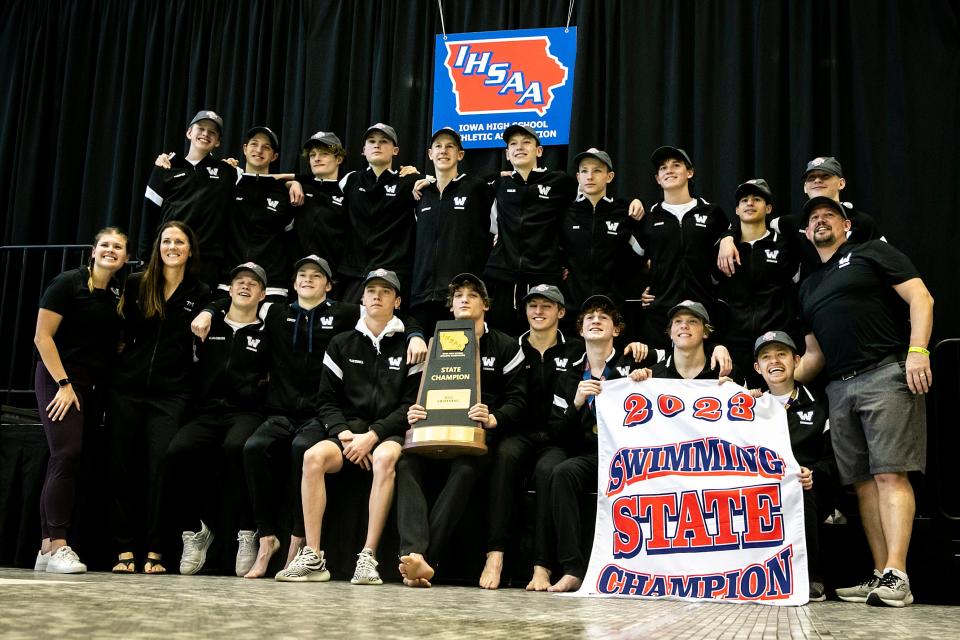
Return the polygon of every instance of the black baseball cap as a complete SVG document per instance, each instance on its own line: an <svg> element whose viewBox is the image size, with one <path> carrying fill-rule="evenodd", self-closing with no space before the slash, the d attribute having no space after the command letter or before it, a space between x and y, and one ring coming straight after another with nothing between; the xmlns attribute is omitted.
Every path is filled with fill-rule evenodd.
<svg viewBox="0 0 960 640"><path fill-rule="evenodd" d="M395 290L398 295L401 293L401 287L399 279L397 275L394 271L379 268L368 273L361 286L365 288L368 283L374 280L380 280L385 282Z"/></svg>
<svg viewBox="0 0 960 640"><path fill-rule="evenodd" d="M835 200L826 196L817 196L810 199L805 203L802 216L803 226L806 227L810 216L815 209L825 206L831 208L840 214L845 219L849 219L845 207Z"/></svg>
<svg viewBox="0 0 960 640"><path fill-rule="evenodd" d="M686 163L688 167L693 168L694 164L685 150L681 148L670 146L661 146L654 151L651 155L651 161L655 169L659 169L663 160L670 158L674 158L682 160Z"/></svg>
<svg viewBox="0 0 960 640"><path fill-rule="evenodd" d="M466 272L464 272L453 277L450 282L450 286L458 287L465 283L472 283L485 299L489 297L489 296L486 286L482 279L474 274Z"/></svg>
<svg viewBox="0 0 960 640"><path fill-rule="evenodd" d="M735 201L737 202L746 195L751 193L760 196L769 204L773 202L773 197L772 192L767 182L761 178L757 178L746 181L738 186L735 193Z"/></svg>
<svg viewBox="0 0 960 640"><path fill-rule="evenodd" d="M394 128L387 124L381 123L377 123L370 126L364 133L363 138L366 139L372 132L376 131L380 132L392 141L395 146L399 146L398 136Z"/></svg>
<svg viewBox="0 0 960 640"><path fill-rule="evenodd" d="M339 147L343 148L342 143L336 134L324 131L317 131L303 142L302 147L303 151L308 151L311 147L323 145L333 148Z"/></svg>
<svg viewBox="0 0 960 640"><path fill-rule="evenodd" d="M254 126L247 131L245 139L245 143L249 141L252 137L258 133L262 133L267 136L275 152L279 153L280 149L280 144L277 135L269 128L265 126Z"/></svg>
<svg viewBox="0 0 960 640"><path fill-rule="evenodd" d="M205 110L197 113L188 125L188 128L200 121L205 119L213 121L217 126L219 132L222 136L223 122L222 117L212 110Z"/></svg>
<svg viewBox="0 0 960 640"><path fill-rule="evenodd" d="M581 307L581 311L585 311L592 308L608 308L616 312L618 308L614 301L608 296L601 294L595 294L588 297L583 303Z"/></svg>
<svg viewBox="0 0 960 640"><path fill-rule="evenodd" d="M248 271L254 274L265 288L267 285L267 278L264 268L253 262L245 262L233 268L230 273L230 282L241 272Z"/></svg>
<svg viewBox="0 0 960 640"><path fill-rule="evenodd" d="M531 287L521 301L525 303L535 297L542 297L564 307L566 306L564 297L559 288L553 285L542 284Z"/></svg>
<svg viewBox="0 0 960 640"><path fill-rule="evenodd" d="M332 271L327 261L315 254L311 254L300 259L294 264L293 270L295 274L304 264L315 264L323 271L328 279L332 278Z"/></svg>
<svg viewBox="0 0 960 640"><path fill-rule="evenodd" d="M504 142L508 143L511 136L515 134L521 134L532 137L536 140L538 146L540 146L540 141L539 137L534 129L528 125L512 124L505 129L502 135Z"/></svg>
<svg viewBox="0 0 960 640"><path fill-rule="evenodd" d="M668 319L671 320L681 311L686 311L698 317L704 322L709 324L710 322L709 314L703 304L690 300L685 300L672 307L668 313Z"/></svg>
<svg viewBox="0 0 960 640"><path fill-rule="evenodd" d="M758 337L755 342L754 351L754 357L755 361L763 347L769 344L776 343L782 344L788 347L795 353L798 351L795 343L791 337L786 333L782 331L769 331Z"/></svg>
<svg viewBox="0 0 960 640"><path fill-rule="evenodd" d="M459 149L463 150L462 140L460 135L457 131L450 127L443 127L433 132L431 139L431 145L441 135L447 135L451 136Z"/></svg>
<svg viewBox="0 0 960 640"><path fill-rule="evenodd" d="M609 170L613 171L612 161L608 153L593 147L592 147L578 154L574 158L574 166L579 167L580 162L585 158L590 157L595 158L606 164Z"/></svg>
<svg viewBox="0 0 960 640"><path fill-rule="evenodd" d="M844 178L840 162L834 157L816 157L807 163L806 168L801 176L804 180L808 174L814 171L818 171L834 175L838 177Z"/></svg>

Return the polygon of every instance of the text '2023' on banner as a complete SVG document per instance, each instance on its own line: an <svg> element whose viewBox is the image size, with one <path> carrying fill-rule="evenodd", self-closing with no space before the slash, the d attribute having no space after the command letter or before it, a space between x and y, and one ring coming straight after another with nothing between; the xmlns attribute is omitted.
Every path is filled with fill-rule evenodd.
<svg viewBox="0 0 960 640"><path fill-rule="evenodd" d="M465 148L503 147L502 132L513 123L527 124L536 131L543 145L568 144L573 94L574 71L576 56L576 27L453 34L436 37L433 118L433 130L448 126L459 132Z"/></svg>

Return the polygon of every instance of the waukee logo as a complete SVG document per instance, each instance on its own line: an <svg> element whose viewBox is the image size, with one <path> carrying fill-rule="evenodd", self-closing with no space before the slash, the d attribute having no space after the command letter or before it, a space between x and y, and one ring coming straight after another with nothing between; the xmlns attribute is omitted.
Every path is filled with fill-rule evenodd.
<svg viewBox="0 0 960 640"><path fill-rule="evenodd" d="M473 40L446 43L447 55L444 65L448 69L456 98L457 114L521 113L534 112L541 116L545 115L553 102L556 88L566 85L570 70L550 51L550 39L546 36Z"/></svg>

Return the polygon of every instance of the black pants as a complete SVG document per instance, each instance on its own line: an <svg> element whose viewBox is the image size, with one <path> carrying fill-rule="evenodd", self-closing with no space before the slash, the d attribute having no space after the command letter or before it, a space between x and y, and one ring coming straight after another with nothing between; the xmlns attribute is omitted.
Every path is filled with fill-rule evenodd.
<svg viewBox="0 0 960 640"><path fill-rule="evenodd" d="M261 536L277 535L279 527L279 497L283 492L278 487L278 481L285 477L286 469L290 472L293 525L292 534L301 537L305 536L301 498L301 485L304 453L311 447L328 436L323 423L316 419L292 419L285 416L269 416L257 429L244 445L243 452L246 480L257 528Z"/></svg>
<svg viewBox="0 0 960 640"><path fill-rule="evenodd" d="M414 454L403 454L397 464L397 513L401 555L420 552L435 568L439 562L453 531L463 514L477 479L489 462L489 455L477 456L463 456L447 460L428 459ZM439 476L447 468L447 479L432 509L428 509L428 503L424 487L424 470L431 477Z"/></svg>
<svg viewBox="0 0 960 640"><path fill-rule="evenodd" d="M564 573L582 579L586 573L587 561L582 551L580 500L581 495L596 487L598 467L598 453L592 453L577 456L567 459L556 466L551 478L550 491L557 542L557 554Z"/></svg>
<svg viewBox="0 0 960 640"><path fill-rule="evenodd" d="M147 551L159 552L169 532L162 529L161 512L164 463L168 448L182 421L188 400L186 396L148 396L117 390L111 395L106 416L106 422L110 436L110 481L112 493L111 524L117 553L133 551L138 538L147 543ZM137 536L140 523L145 526L145 536Z"/></svg>
<svg viewBox="0 0 960 640"><path fill-rule="evenodd" d="M61 420L54 422L49 419L46 407L53 399L60 388L39 359L35 371L35 390L39 413L46 437L50 454L41 496L40 512L42 538L66 539L75 503L82 451L89 446L94 430L100 423L102 416L102 385L83 383L72 371L68 371L69 378L77 380L71 384L80 404L80 411L71 406Z"/></svg>
<svg viewBox="0 0 960 640"><path fill-rule="evenodd" d="M517 434L504 439L495 450L489 490L489 516L487 550L492 551L505 551L511 537L513 508L521 476L525 476L531 460L535 460L533 467L533 480L536 491L534 558L535 564L548 567L552 564L555 536L549 492L551 476L555 467L568 457L562 448L536 441L525 434Z"/></svg>
<svg viewBox="0 0 960 640"><path fill-rule="evenodd" d="M253 519L243 467L243 449L246 441L263 421L262 415L248 412L232 412L198 415L180 429L170 443L165 462L165 480L164 501L170 517L183 532L200 530L199 521L204 518L208 521L216 512L204 503L212 488L216 492L216 473L220 469L222 481L219 494L231 519L243 530L253 529Z"/></svg>
<svg viewBox="0 0 960 640"><path fill-rule="evenodd" d="M815 473L814 486L808 491L803 491L804 509L804 522L808 563L809 581L823 583L823 572L819 545L820 531L826 517L832 513L834 508L834 494L832 485L829 477L818 477Z"/></svg>

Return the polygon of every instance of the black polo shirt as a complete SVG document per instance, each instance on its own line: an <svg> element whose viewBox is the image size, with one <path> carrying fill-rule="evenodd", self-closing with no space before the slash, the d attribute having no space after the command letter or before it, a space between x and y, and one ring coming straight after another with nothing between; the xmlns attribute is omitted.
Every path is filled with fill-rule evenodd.
<svg viewBox="0 0 960 640"><path fill-rule="evenodd" d="M905 255L884 241L874 240L858 244L844 243L827 262L805 280L800 290L801 315L805 330L814 333L824 354L827 375L835 377L860 370L892 354L906 351L910 334L908 306L892 287L919 276L918 271Z"/></svg>

